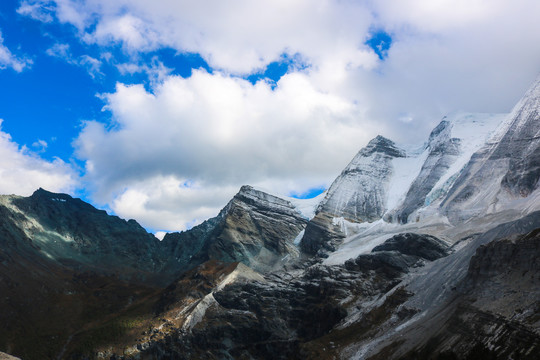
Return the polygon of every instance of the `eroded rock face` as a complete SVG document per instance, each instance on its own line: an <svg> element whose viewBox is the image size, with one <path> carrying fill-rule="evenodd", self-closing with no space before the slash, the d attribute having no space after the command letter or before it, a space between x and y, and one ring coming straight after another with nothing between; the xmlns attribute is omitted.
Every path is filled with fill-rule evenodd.
<svg viewBox="0 0 540 360"><path fill-rule="evenodd" d="M228 205L227 214L224 220L223 229L209 249L211 257L227 261L239 261L258 269L273 265L276 260L285 256L297 256L297 251L292 242L305 227L307 220L295 208L291 203L275 196L258 191L245 185Z"/></svg>
<svg viewBox="0 0 540 360"><path fill-rule="evenodd" d="M429 271L414 278L405 288L413 294L403 306L416 307L420 313L407 324L394 324L386 329L392 334L379 342L375 340L359 344L357 349L368 349L366 359L381 359L447 358L452 359L536 359L540 346L540 319L537 314L540 307L540 264L538 260L540 248L540 230L535 228L540 226L539 213L535 212L522 219L500 225L476 238L457 251L433 264Z"/></svg>
<svg viewBox="0 0 540 360"><path fill-rule="evenodd" d="M392 159L405 157L405 152L397 147L392 141L381 136L377 136L362 149L358 153L332 184L317 210L317 214L310 222L307 227L301 243L302 250L308 254L324 257L336 247L344 237L344 234L335 223L335 218L340 218L353 222L370 222L380 219L386 211L388 185L393 172Z"/></svg>
<svg viewBox="0 0 540 360"><path fill-rule="evenodd" d="M443 210L452 221L456 222L485 213L492 213L504 210L513 199L528 196L538 188L540 172L540 79L538 79L521 101L517 104L508 118L500 127L484 148L473 156L456 181L442 205ZM528 205L538 209L534 203Z"/></svg>
<svg viewBox="0 0 540 360"><path fill-rule="evenodd" d="M407 154L388 139L379 136L363 148L334 182L310 223L291 202L245 186L217 216L186 232L168 234L161 243L132 220L121 220L67 195L39 190L29 198L0 196L0 295L0 337L0 349L15 349L21 357L31 359L54 358L152 359L159 358L368 358L376 359L451 358L463 359L494 358L535 358L540 350L540 255L540 212L532 212L538 205L540 83L540 79L482 150L476 151L484 138L465 149L467 141L451 132L451 121L444 121L433 131L423 155ZM395 235L369 252L339 265L323 265L320 259L339 248L346 235L346 220L358 228L382 218L395 224L380 222L374 226L377 244L381 240L379 227L394 228L432 210L447 215L453 224L444 223L446 235L471 218L489 232L470 235L450 250L445 242L427 234L405 233ZM486 137L496 116L479 116L477 125ZM305 228L298 262L282 267L299 254L293 242ZM483 215L506 213L493 223ZM500 218L516 220L502 225ZM469 163L462 157L474 153ZM507 216L508 209L518 212Z"/></svg>
<svg viewBox="0 0 540 360"><path fill-rule="evenodd" d="M451 137L451 130L452 124L444 120L431 132L428 143L429 154L425 161L419 174L411 185L403 202L391 215L394 218L400 223L407 223L410 214L425 205L426 197L433 189L439 180L448 170L451 166L461 154L460 147L461 139Z"/></svg>
<svg viewBox="0 0 540 360"><path fill-rule="evenodd" d="M300 245L302 251L307 254L312 255L316 255L317 257L324 258L328 256L328 253L335 251L337 247L341 244L345 236L340 226L333 221L334 218L329 214L325 212L319 212L314 218L310 220L306 227L305 232Z"/></svg>
<svg viewBox="0 0 540 360"><path fill-rule="evenodd" d="M305 227L308 221L289 201L280 198L255 189L249 186L243 186L239 192L220 213L217 217L209 220L187 232L167 234L163 241L170 248L174 258L180 262L185 261L184 268L190 268L210 259L214 259L230 262L241 262L257 270L267 271L283 261L298 257L298 251L293 242L296 237Z"/></svg>
<svg viewBox="0 0 540 360"><path fill-rule="evenodd" d="M404 246L397 246L395 250L373 252L339 266L312 265L303 270L273 272L257 279L250 274L252 281L232 281L226 286L211 290L209 286L216 286L216 281L223 278L222 273L230 271L226 265L202 265L191 271L164 292L157 316L162 317L164 313L180 313L190 319L189 310L183 310L179 304L191 303L185 299L207 299L198 303L204 311L193 326L179 325L157 338L140 346L141 350L139 355L143 360L157 357L185 359L196 358L205 359L224 358L287 359L320 357L326 350L318 342L328 336L348 316L361 316L355 324L362 323L364 332L369 333L383 311L379 306L372 309L363 303L375 303L400 283L401 277L413 267L422 266L427 260L422 247L415 251ZM408 295L400 290L383 302L385 309L399 306ZM448 248L443 242L428 240L443 253ZM402 242L405 237L389 241L388 246ZM414 312L400 311L400 317L411 316ZM216 268L216 273L208 272L210 268ZM402 253L399 249L405 249L409 254ZM337 354L329 346L330 353ZM355 315L359 310L365 314Z"/></svg>
<svg viewBox="0 0 540 360"><path fill-rule="evenodd" d="M449 304L444 324L434 331L423 344L400 358L446 357L460 359L536 359L540 350L540 318L538 314L540 307L540 228L530 233L516 238L496 240L479 247L470 261L466 277L462 285L460 294L454 304Z"/></svg>
<svg viewBox="0 0 540 360"><path fill-rule="evenodd" d="M319 207L318 212L323 212L335 217L342 217L349 221L356 222L369 222L380 219L386 210L386 202L389 179L392 175L393 169L391 162L393 158L405 157L405 152L397 147L394 142L381 136L378 136L369 142L367 146L360 151L331 185L324 199Z"/></svg>

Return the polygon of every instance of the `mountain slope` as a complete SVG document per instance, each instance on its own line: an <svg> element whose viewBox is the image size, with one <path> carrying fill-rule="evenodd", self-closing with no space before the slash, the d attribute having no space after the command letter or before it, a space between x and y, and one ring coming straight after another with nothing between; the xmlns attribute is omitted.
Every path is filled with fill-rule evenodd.
<svg viewBox="0 0 540 360"><path fill-rule="evenodd" d="M0 225L9 230L0 240L9 252L12 245L23 246L37 262L41 257L52 260L61 266L80 271L93 271L108 275L115 274L121 278L142 281L157 281L156 273L161 271L164 263L160 249L159 240L147 232L134 220L126 221L114 216L109 216L105 211L96 209L89 204L65 194L57 194L39 189L31 197L3 196L0 201L0 209L5 213Z"/></svg>
<svg viewBox="0 0 540 360"><path fill-rule="evenodd" d="M332 184L318 208L318 212L323 212L335 217L342 217L349 221L356 222L374 221L382 217L387 208L387 196L389 181L393 174L392 159L406 157L404 150L400 149L391 141L379 135L369 142L367 146L358 153Z"/></svg>
<svg viewBox="0 0 540 360"><path fill-rule="evenodd" d="M386 212L389 183L394 171L392 164L392 159L405 157L405 152L401 149L397 148L393 142L379 135L369 142L367 146L360 150L357 154L332 184L318 208L316 216L309 222L301 242L301 247L304 252L311 255L318 254L323 257L327 251L333 251L345 235L342 228L341 223L345 220L352 222L369 222L379 219ZM336 222L335 218L342 218Z"/></svg>
<svg viewBox="0 0 540 360"><path fill-rule="evenodd" d="M497 131L482 150L476 153L461 173L442 205L444 213L454 222L460 221L480 214L501 212L505 210L530 211L538 209L540 205L536 196L532 196L538 188L538 181L540 177L540 80L539 78L515 107L505 122L501 124ZM528 197L529 201L519 201Z"/></svg>
<svg viewBox="0 0 540 360"><path fill-rule="evenodd" d="M186 232L167 234L163 240L164 246L168 247L173 259L180 263L185 260L184 268L189 268L211 259L230 262L241 262L257 270L265 271L294 258L298 258L298 251L293 242L306 225L308 221L295 205L289 201L253 188L249 186L243 186L235 196L217 216Z"/></svg>
<svg viewBox="0 0 540 360"><path fill-rule="evenodd" d="M385 216L385 220L390 221L394 220L400 223L419 220L417 214L416 219L409 219L410 215L436 201L443 196L473 153L479 149L501 121L504 116L491 114L466 114L460 113L444 118L430 134L426 149L427 156L418 175L407 190L406 195L402 202Z"/></svg>

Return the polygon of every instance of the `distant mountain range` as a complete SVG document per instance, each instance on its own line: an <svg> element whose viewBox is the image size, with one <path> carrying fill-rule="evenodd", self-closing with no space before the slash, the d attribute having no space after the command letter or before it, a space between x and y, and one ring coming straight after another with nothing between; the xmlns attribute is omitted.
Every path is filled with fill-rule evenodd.
<svg viewBox="0 0 540 360"><path fill-rule="evenodd" d="M167 234L161 242L133 220L125 221L70 196L39 189L30 197L0 195L0 340L0 351L25 359L487 359L538 359L540 340L540 78L509 114L452 114L441 120L424 144L403 146L379 135L362 148L324 194L314 199L302 200L278 196L244 185L218 215L187 231Z"/></svg>

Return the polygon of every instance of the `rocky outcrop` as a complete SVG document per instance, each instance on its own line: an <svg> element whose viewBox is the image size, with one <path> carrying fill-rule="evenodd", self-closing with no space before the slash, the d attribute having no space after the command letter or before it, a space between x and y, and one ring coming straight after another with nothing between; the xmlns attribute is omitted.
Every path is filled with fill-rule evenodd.
<svg viewBox="0 0 540 360"><path fill-rule="evenodd" d="M173 254L173 262L177 261L185 268L190 268L210 259L215 259L228 262L241 262L257 270L266 271L284 262L298 257L298 251L293 242L298 235L305 227L308 221L295 207L291 202L255 189L249 186L243 186L217 217L209 220L187 232L166 234L163 242Z"/></svg>
<svg viewBox="0 0 540 360"><path fill-rule="evenodd" d="M443 241L431 235L411 233L404 233L402 234L398 234L387 240L382 244L373 248L372 252L389 251L397 251L402 254L407 255L414 256L428 260L433 261L446 256L449 254L449 245Z"/></svg>
<svg viewBox="0 0 540 360"><path fill-rule="evenodd" d="M236 358L257 359L344 358L399 359L430 358L473 359L535 358L540 350L540 222L538 181L540 176L539 143L540 79L486 144L497 115L461 115L443 120L432 133L427 146L406 153L389 140L379 136L361 150L331 186L311 221L300 212L299 205L245 185L218 215L185 232L167 234L162 243L132 220L122 220L68 195L38 190L30 197L0 196L0 329L0 349L28 359L58 358L75 359ZM429 232L454 243L452 247ZM300 253L295 245L303 234ZM336 250L337 257L321 260Z"/></svg>
<svg viewBox="0 0 540 360"><path fill-rule="evenodd" d="M388 351L383 351L371 359L401 358L400 359L435 357L461 359L536 359L540 350L540 319L538 315L540 308L540 228L526 235L496 240L479 247L470 261L466 276L458 290L458 297L441 310L438 316L422 326L431 326L432 331L416 348L396 357L389 356Z"/></svg>
<svg viewBox="0 0 540 360"><path fill-rule="evenodd" d="M398 306L408 295L399 290L384 301L385 295L399 284L403 276L413 267L421 266L428 261L424 256L432 257L430 250L438 249L441 254L448 248L441 240L426 237L420 246L407 246L408 235L388 241L388 247L392 249L361 256L345 265L336 266L312 265L303 270L280 271L267 274L263 277L253 273L246 267L239 271L237 263L229 265L215 261L201 265L185 274L165 290L156 307L156 316L166 322L158 330L147 332L142 342L137 345L137 356L142 359L163 358L187 359L242 358L265 359L269 358L284 359L317 358L327 350L318 341L332 335L331 331L348 317L361 316L354 324L362 323L365 331L373 331L369 327L374 325L376 314L382 311L377 305L374 310L368 305L382 299L385 307ZM337 340L334 347L327 347L333 353L341 345ZM236 272L240 272L234 281L226 280ZM412 315L403 310L399 316L406 317ZM404 249L408 254L402 253L399 249Z"/></svg>
<svg viewBox="0 0 540 360"><path fill-rule="evenodd" d="M401 322L381 326L390 336L358 343L347 353L362 352L368 359L409 359L418 358L487 359L534 359L540 348L540 319L537 314L540 307L540 265L538 261L540 237L540 213L535 212L519 220L500 225L474 239L448 256L433 263L428 272L418 272L404 288L412 294L401 306L417 309L418 314L407 322Z"/></svg>
<svg viewBox="0 0 540 360"><path fill-rule="evenodd" d="M324 212L319 212L314 218L310 220L306 227L303 237L300 244L302 250L305 254L312 255L316 255L317 257L324 258L328 256L328 253L335 251L342 242L345 237L345 234L339 222L333 220L336 219L329 214Z"/></svg>

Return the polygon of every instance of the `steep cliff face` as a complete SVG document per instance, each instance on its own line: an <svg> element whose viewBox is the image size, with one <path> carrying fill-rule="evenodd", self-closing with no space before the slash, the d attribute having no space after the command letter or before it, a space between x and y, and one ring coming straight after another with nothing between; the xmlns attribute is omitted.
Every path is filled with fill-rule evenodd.
<svg viewBox="0 0 540 360"><path fill-rule="evenodd" d="M339 221L346 220L352 222L370 222L380 219L387 210L389 184L394 170L391 160L407 156L404 151L400 149L391 141L381 136L377 136L362 149L358 153L331 185L326 195L317 209L317 214L307 227L301 243L302 250L310 255L318 254L323 257L328 252L334 251L345 235Z"/></svg>
<svg viewBox="0 0 540 360"><path fill-rule="evenodd" d="M318 206L314 216L301 200L284 199L245 185L218 215L185 232L167 234L162 243L133 221L123 221L70 196L39 190L30 197L0 196L0 295L0 341L0 350L14 353L26 359L61 358L71 359L238 358L404 359L425 358L474 359L536 358L540 348L540 234L540 192L537 187L540 174L540 79L502 124L499 115L457 114L447 117L435 128L424 146L404 150L379 135L360 151L332 185L320 203L312 199L307 203Z"/></svg>
<svg viewBox="0 0 540 360"><path fill-rule="evenodd" d="M389 181L393 174L392 159L406 157L404 150L400 149L391 141L381 136L377 136L364 148L358 153L331 185L325 197L318 208L318 212L323 212L335 217L340 217L353 222L370 222L381 218L387 209L387 197Z"/></svg>
<svg viewBox="0 0 540 360"><path fill-rule="evenodd" d="M317 214L308 225L302 243L302 249L309 254L318 254L324 257L337 248L348 234L343 230L346 226L344 221L355 223L372 222L382 219L386 222L402 224L420 222L438 217L440 204L473 154L479 150L504 118L502 114L480 114L456 113L444 118L432 132L426 144L422 146L403 146L407 151L401 149L389 140L379 137L371 141L366 148L362 149L334 182L318 208Z"/></svg>
<svg viewBox="0 0 540 360"><path fill-rule="evenodd" d="M540 174L540 80L539 78L524 97L515 107L506 120L502 123L483 149L476 153L462 171L448 195L442 204L443 211L452 221L457 222L480 214L502 212L500 211L512 209L519 211L526 208L528 212L538 208L538 203L532 195L538 188L538 182ZM518 200L528 197L532 202Z"/></svg>
<svg viewBox="0 0 540 360"><path fill-rule="evenodd" d="M294 240L305 227L308 221L296 207L290 201L271 195L248 186L243 186L238 193L226 206L216 218L211 219L187 232L167 234L163 241L165 245L170 248L173 254L173 261L186 262L180 265L185 268L192 267L210 259L232 262L241 262L257 270L266 271L299 255Z"/></svg>

